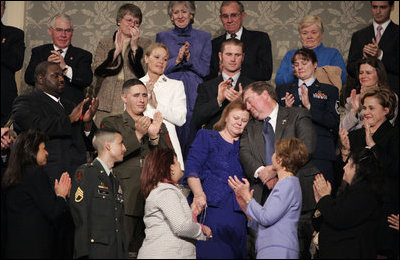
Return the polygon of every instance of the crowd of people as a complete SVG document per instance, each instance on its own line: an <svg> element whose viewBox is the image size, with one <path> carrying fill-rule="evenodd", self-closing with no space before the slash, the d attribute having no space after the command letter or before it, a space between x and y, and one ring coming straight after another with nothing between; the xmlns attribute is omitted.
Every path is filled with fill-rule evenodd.
<svg viewBox="0 0 400 260"><path fill-rule="evenodd" d="M94 54L71 45L74 29L69 15L60 12L50 19L48 29L53 42L33 48L25 75L25 82L34 87L30 93L17 96L15 74L22 66L25 48L23 31L1 24L1 88L2 92L1 113L1 256L5 258L228 258L234 259L257 258L398 258L399 152L398 109L399 97L399 27L389 19L394 7L394 1L370 1L373 23L353 33L346 65L339 50L322 45L324 29L322 18L310 14L300 21L298 29L302 47L286 52L274 80L277 86L271 85L272 65L271 40L266 32L248 30L242 25L247 14L241 1L222 1L219 17L226 33L212 40L210 33L193 28L196 7L194 1L170 1L166 10L174 29L157 33L155 41L141 37L142 12L138 6L128 3L119 7L116 17L117 30L109 38L101 39ZM84 92L94 79L96 83L92 95ZM6 3L1 0L1 16L5 13ZM348 93L342 105L340 100L343 93Z"/></svg>

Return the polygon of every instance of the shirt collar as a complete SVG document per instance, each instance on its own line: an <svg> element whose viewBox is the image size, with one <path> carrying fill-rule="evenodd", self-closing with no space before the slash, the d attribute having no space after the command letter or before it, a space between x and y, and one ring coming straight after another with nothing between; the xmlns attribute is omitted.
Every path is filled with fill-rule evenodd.
<svg viewBox="0 0 400 260"><path fill-rule="evenodd" d="M241 36L243 32L243 26L241 26L238 32L234 33L236 34L236 39L239 39L240 41L241 37ZM226 39L230 39L231 37L229 33L227 31L226 33Z"/></svg>
<svg viewBox="0 0 400 260"><path fill-rule="evenodd" d="M43 92L47 95L53 100L58 103L62 103L60 101L60 98L58 98L44 91Z"/></svg>
<svg viewBox="0 0 400 260"><path fill-rule="evenodd" d="M276 103L275 107L272 111L269 116L270 118L269 122L273 128L274 132L275 132L277 117L279 105Z"/></svg>
<svg viewBox="0 0 400 260"><path fill-rule="evenodd" d="M60 54L64 57L65 57L67 51L69 47L70 46L67 47L62 49L63 51L64 52ZM53 43L53 47L55 51L56 50L61 49L59 48L55 45Z"/></svg>
<svg viewBox="0 0 400 260"><path fill-rule="evenodd" d="M99 157L96 157L95 160L96 160L101 164L105 171L108 176L110 175L111 171L111 169L109 169L106 163L102 161Z"/></svg>
<svg viewBox="0 0 400 260"><path fill-rule="evenodd" d="M382 28L381 33L382 36L384 32L387 27L391 21L390 19L384 23L380 25ZM373 20L373 24L374 30L375 35L377 35L377 28L379 25L375 20Z"/></svg>
<svg viewBox="0 0 400 260"><path fill-rule="evenodd" d="M305 81L302 81L300 78L298 81L298 87L300 87L303 83L307 85L308 88L310 86L315 82L316 78L311 78Z"/></svg>
<svg viewBox="0 0 400 260"><path fill-rule="evenodd" d="M228 76L226 73L222 72L221 74L223 78L224 81L228 80L231 77L233 80L232 85L235 86L236 86L236 84L240 76L240 70L239 72L232 76Z"/></svg>

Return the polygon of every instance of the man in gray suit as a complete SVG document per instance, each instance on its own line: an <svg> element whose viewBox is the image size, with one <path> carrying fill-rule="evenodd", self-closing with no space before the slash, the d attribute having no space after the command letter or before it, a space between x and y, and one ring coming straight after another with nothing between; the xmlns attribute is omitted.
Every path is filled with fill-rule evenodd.
<svg viewBox="0 0 400 260"><path fill-rule="evenodd" d="M263 205L269 193L277 182L276 172L270 163L270 158L266 158L266 145L270 144L264 140L263 129L264 121L268 118L273 130L274 140L275 142L282 139L293 137L299 138L306 144L310 157L315 148L316 140L316 135L309 112L306 109L297 107L287 108L278 105L275 90L273 86L265 82L260 81L249 84L243 91L243 99L247 108L253 117L249 122L242 135L240 143L240 160L254 192L254 197L257 202ZM315 205L312 187L314 176L318 171L309 161L297 174L301 182L303 200L301 217L299 223L300 256L302 257L303 250L309 249L308 248L312 233L311 218L311 213ZM255 239L256 234L250 235L249 240ZM302 231L304 227L308 231ZM273 152L268 155L272 156ZM307 239L303 238L304 235Z"/></svg>

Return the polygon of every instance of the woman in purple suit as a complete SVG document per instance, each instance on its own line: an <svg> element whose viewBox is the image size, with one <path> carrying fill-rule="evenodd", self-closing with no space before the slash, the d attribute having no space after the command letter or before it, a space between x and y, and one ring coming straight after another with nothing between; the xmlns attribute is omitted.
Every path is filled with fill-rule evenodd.
<svg viewBox="0 0 400 260"><path fill-rule="evenodd" d="M187 143L191 129L190 125L197 94L197 85L203 82L203 78L209 74L209 66L211 55L211 37L210 33L191 28L194 21L195 9L194 1L170 1L168 5L168 14L171 20L174 25L174 29L167 31L161 32L156 35L156 41L165 44L168 48L170 55L167 66L164 74L170 78L183 81L186 95L187 108L186 123L182 126L177 128L177 132L181 147L184 159L186 159L190 143Z"/></svg>
<svg viewBox="0 0 400 260"><path fill-rule="evenodd" d="M228 178L228 184L235 192L238 203L249 219L248 226L258 232L256 243L256 247L257 259L297 259L299 256L299 245L298 241L297 228L301 210L302 196L299 179L295 175L298 170L308 161L308 152L306 146L300 139L294 138L288 138L276 142L275 147L275 152L272 157L273 166L277 172L278 181L268 197L264 205L258 204L252 197L254 190L250 191L250 185L246 178L242 178L243 184L236 176Z"/></svg>

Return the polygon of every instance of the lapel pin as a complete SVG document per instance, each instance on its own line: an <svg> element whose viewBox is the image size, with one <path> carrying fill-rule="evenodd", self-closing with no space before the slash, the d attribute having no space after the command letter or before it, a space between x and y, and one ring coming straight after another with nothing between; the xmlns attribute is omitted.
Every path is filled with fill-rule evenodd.
<svg viewBox="0 0 400 260"><path fill-rule="evenodd" d="M2 43L3 45L6 41L6 38L2 38Z"/></svg>
<svg viewBox="0 0 400 260"><path fill-rule="evenodd" d="M68 59L73 60L73 57L72 56Z"/></svg>
<svg viewBox="0 0 400 260"><path fill-rule="evenodd" d="M285 119L283 120L282 121L282 125L285 125L287 120Z"/></svg>

